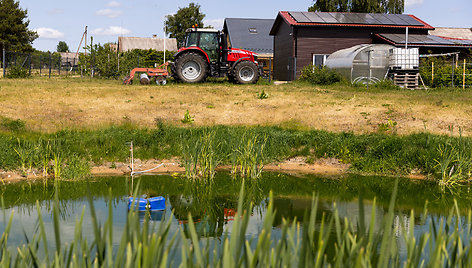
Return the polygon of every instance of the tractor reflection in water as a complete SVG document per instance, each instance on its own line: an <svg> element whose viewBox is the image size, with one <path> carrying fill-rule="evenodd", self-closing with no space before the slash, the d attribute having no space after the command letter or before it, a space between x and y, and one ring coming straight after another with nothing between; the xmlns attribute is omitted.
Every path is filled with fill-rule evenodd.
<svg viewBox="0 0 472 268"><path fill-rule="evenodd" d="M188 230L189 216L190 214L194 223L197 234L201 237L221 237L223 234L223 228L229 221L233 221L238 203L237 198L233 197L224 197L220 196L211 198L211 200L198 200L198 198L190 196L178 195L169 197L169 202L172 207L174 216L182 226L185 233L189 234Z"/></svg>

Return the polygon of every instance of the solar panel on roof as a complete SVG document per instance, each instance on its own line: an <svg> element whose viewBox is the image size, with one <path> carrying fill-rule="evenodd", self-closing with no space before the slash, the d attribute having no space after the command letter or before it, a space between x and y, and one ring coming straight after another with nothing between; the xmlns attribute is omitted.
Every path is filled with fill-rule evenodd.
<svg viewBox="0 0 472 268"><path fill-rule="evenodd" d="M332 17L330 13L317 13L318 16L323 19L325 23L337 23L337 21L333 16Z"/></svg>
<svg viewBox="0 0 472 268"><path fill-rule="evenodd" d="M304 14L303 16L303 12L289 12L290 15L299 23L309 23L311 22Z"/></svg>
<svg viewBox="0 0 472 268"><path fill-rule="evenodd" d="M400 14L391 14L393 15L399 19L404 22L404 25L413 26L422 26L424 25L420 23L409 16L408 15Z"/></svg>
<svg viewBox="0 0 472 268"><path fill-rule="evenodd" d="M338 23L345 24L354 24L354 22L351 18L350 14L344 13L331 13L332 16L336 19Z"/></svg>
<svg viewBox="0 0 472 268"><path fill-rule="evenodd" d="M403 20L410 24L408 25L415 26L424 26L424 24L415 19L410 16L405 14L402 14L400 15L402 19Z"/></svg>
<svg viewBox="0 0 472 268"><path fill-rule="evenodd" d="M382 22L384 23L382 24L391 25L396 25L396 24L388 15L384 14L379 14Z"/></svg>
<svg viewBox="0 0 472 268"><path fill-rule="evenodd" d="M442 38L438 36L430 35L430 38L435 41L441 44L453 45L454 43L452 41Z"/></svg>
<svg viewBox="0 0 472 268"><path fill-rule="evenodd" d="M367 23L366 19L365 14L359 13L353 13L349 14L351 18L352 22L353 20L355 24L370 24L368 23Z"/></svg>
<svg viewBox="0 0 472 268"><path fill-rule="evenodd" d="M398 17L397 14L391 14L387 17L395 23L395 25L402 25L409 26L410 24L402 19L399 15Z"/></svg>
<svg viewBox="0 0 472 268"><path fill-rule="evenodd" d="M425 44L425 43L427 39L419 37L420 36L409 36L408 38L408 42L414 44Z"/></svg>
<svg viewBox="0 0 472 268"><path fill-rule="evenodd" d="M317 13L313 12L307 12L303 14L312 22L315 23L324 23L324 21L320 16L319 17Z"/></svg>
<svg viewBox="0 0 472 268"><path fill-rule="evenodd" d="M348 13L326 12L306 12L292 11L288 12L297 23L314 23L347 24L363 24L372 25L377 24L382 25L417 26L424 26L424 24L413 18L408 15L402 14L390 14L368 13Z"/></svg>
<svg viewBox="0 0 472 268"><path fill-rule="evenodd" d="M379 24L381 23L377 20L376 20L374 16L371 15L373 14L370 14L366 13L365 16L365 20L367 24Z"/></svg>

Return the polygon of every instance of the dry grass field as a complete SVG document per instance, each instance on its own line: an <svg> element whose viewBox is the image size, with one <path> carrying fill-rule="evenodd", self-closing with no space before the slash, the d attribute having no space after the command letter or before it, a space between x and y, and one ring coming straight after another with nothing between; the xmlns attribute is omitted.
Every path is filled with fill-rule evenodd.
<svg viewBox="0 0 472 268"><path fill-rule="evenodd" d="M233 85L226 82L217 81L194 85L188 84L170 84L163 86L122 85L120 81L72 78L34 78L30 79L0 79L0 116L24 120L30 129L45 132L50 132L66 128L84 128L93 129L126 122L145 127L151 127L159 119L171 124L182 125L181 120L187 110L194 118L194 125L278 125L284 127L321 129L331 131L351 131L355 133L375 132L381 129L406 134L426 130L438 134L449 134L452 127L457 134L459 127L467 137L472 135L472 91L454 90L387 90L344 87L345 86L314 86L302 83L294 83L279 85ZM269 95L267 99L259 99L256 95L263 90Z"/></svg>

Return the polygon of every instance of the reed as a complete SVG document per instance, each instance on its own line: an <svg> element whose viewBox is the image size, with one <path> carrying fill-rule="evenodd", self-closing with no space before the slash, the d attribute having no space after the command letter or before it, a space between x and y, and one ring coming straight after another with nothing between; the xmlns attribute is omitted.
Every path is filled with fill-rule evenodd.
<svg viewBox="0 0 472 268"><path fill-rule="evenodd" d="M259 178L262 173L264 165L264 149L267 142L268 137L269 136L265 135L261 138L256 134L252 132L245 132L240 138L238 143L236 143L232 150L231 158L232 166L232 174L239 175L242 177Z"/></svg>
<svg viewBox="0 0 472 268"><path fill-rule="evenodd" d="M190 137L181 136L182 144L181 146L182 150L182 156L185 168L185 174L187 178L195 179L202 178L210 180L213 180L215 173L215 169L220 162L221 164L221 159L218 151L221 146L215 138L215 132L211 131L204 131L199 137L195 137L190 131Z"/></svg>
<svg viewBox="0 0 472 268"><path fill-rule="evenodd" d="M54 154L53 166L54 178L57 179L61 178L62 170L62 158L60 154Z"/></svg>

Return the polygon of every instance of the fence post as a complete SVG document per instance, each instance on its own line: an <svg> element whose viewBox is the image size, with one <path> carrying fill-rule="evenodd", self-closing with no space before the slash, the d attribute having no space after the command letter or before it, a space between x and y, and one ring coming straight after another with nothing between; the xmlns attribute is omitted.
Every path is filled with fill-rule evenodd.
<svg viewBox="0 0 472 268"><path fill-rule="evenodd" d="M463 70L463 89L465 89L465 79L466 71L465 73L466 67L466 60L464 57Z"/></svg>
<svg viewBox="0 0 472 268"><path fill-rule="evenodd" d="M52 61L51 52L49 52L49 78L51 78L51 66L52 68L51 64L52 66Z"/></svg>
<svg viewBox="0 0 472 268"><path fill-rule="evenodd" d="M431 85L432 87L434 80L434 62L432 62L432 71L431 78L432 76Z"/></svg>
<svg viewBox="0 0 472 268"><path fill-rule="evenodd" d="M62 63L62 56L60 56L59 59L58 74L59 75L60 75Z"/></svg>
<svg viewBox="0 0 472 268"><path fill-rule="evenodd" d="M41 73L42 69L42 57L40 54L39 63L39 73L41 77L42 71Z"/></svg>
<svg viewBox="0 0 472 268"><path fill-rule="evenodd" d="M5 78L6 72L6 51L4 46L3 49L3 66L2 64L3 68L3 78Z"/></svg>
<svg viewBox="0 0 472 268"><path fill-rule="evenodd" d="M272 68L272 57L269 57L269 84L271 81L272 72L271 74Z"/></svg>
<svg viewBox="0 0 472 268"><path fill-rule="evenodd" d="M31 77L31 68L32 60L31 59L32 55L30 54L29 54L29 74Z"/></svg>
<svg viewBox="0 0 472 268"><path fill-rule="evenodd" d="M454 87L454 77L455 67L454 69L455 65L455 58L453 55L452 60L452 79L451 84L452 82L452 87Z"/></svg>

